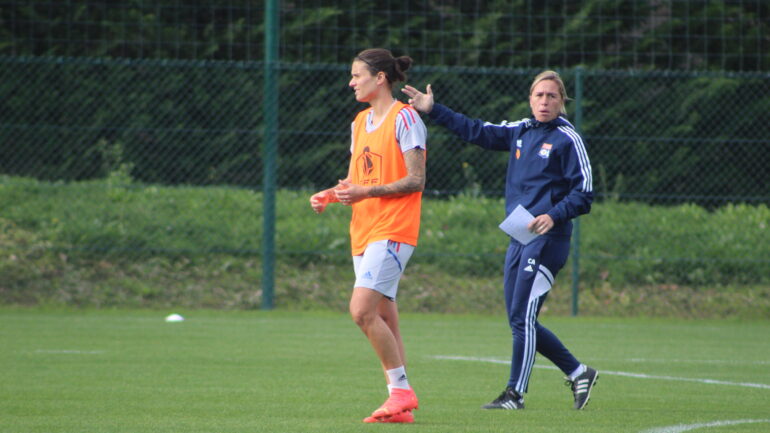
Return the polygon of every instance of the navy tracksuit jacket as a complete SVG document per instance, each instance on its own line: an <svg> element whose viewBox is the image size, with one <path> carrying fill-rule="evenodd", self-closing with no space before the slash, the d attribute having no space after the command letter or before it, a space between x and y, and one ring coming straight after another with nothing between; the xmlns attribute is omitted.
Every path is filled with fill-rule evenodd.
<svg viewBox="0 0 770 433"><path fill-rule="evenodd" d="M547 213L554 220L554 227L525 246L511 239L507 253L504 274L504 290L509 323L513 334L513 346L510 378L507 385L522 393L526 392L536 350L544 355L568 375L581 365L555 335L538 323L537 316L557 273L567 260L573 218L589 212L593 198L591 166L581 137L564 117L559 117L548 123L543 123L533 119L493 124L457 113L440 104L435 104L429 115L432 120L450 130L464 140L478 145L485 149L510 152L505 189L507 216L520 204L535 216Z"/></svg>

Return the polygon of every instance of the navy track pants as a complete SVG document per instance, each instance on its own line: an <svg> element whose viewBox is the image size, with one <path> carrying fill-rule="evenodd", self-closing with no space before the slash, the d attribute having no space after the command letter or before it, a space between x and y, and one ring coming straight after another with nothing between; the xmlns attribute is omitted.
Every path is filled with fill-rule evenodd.
<svg viewBox="0 0 770 433"><path fill-rule="evenodd" d="M567 375L579 367L580 363L554 334L537 321L539 312L553 284L556 275L566 262L569 252L569 240L555 239L542 236L525 245L512 240L507 251L504 272L504 294L509 323L513 336L513 344L511 370L508 385L523 395L527 390L536 352L540 353L552 362Z"/></svg>

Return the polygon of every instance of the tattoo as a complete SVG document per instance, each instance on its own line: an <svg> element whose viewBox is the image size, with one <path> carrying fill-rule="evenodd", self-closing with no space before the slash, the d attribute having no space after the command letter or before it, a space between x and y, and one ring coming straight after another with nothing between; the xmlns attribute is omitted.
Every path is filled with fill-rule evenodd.
<svg viewBox="0 0 770 433"><path fill-rule="evenodd" d="M416 192L423 191L426 177L425 174L425 157L423 149L415 148L408 151L403 154L408 175L396 181L385 185L373 186L369 191L369 197L396 196L401 196Z"/></svg>

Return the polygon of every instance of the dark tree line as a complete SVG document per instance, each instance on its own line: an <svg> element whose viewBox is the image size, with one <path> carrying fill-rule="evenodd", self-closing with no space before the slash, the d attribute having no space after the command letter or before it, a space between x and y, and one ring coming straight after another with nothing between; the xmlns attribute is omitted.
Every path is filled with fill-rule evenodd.
<svg viewBox="0 0 770 433"><path fill-rule="evenodd" d="M578 2L540 2L533 0L505 0L386 2L371 0L325 1L279 0L280 55L283 62L345 64L361 47L380 46L402 49L425 65L528 68L585 66L590 68L761 71L770 69L770 3L761 1L619 0L597 0ZM0 54L17 55L79 56L95 57L255 61L262 60L265 26L264 3L247 0L210 1L184 0L159 0L151 2L88 0L47 1L15 0L0 5Z"/></svg>
<svg viewBox="0 0 770 433"><path fill-rule="evenodd" d="M440 101L472 116L495 122L529 116L526 98L531 77L544 66L560 69L574 94L577 66L583 67L582 131L589 145L597 191L604 196L654 200L690 198L707 204L729 199L767 200L770 183L765 167L770 166L765 137L770 135L766 112L770 112L769 7L765 2L707 1L632 2L599 0L584 2L482 1L394 2L384 9L381 2L281 2L281 62L279 78L279 187L326 187L343 175L348 155L350 119L364 106L355 103L347 85L350 58L359 50L371 46L386 46L416 58L409 82L420 87L432 82ZM184 0L147 2L65 1L18 1L0 5L0 116L0 173L56 180L84 180L122 171L141 182L171 184L227 184L260 187L261 174L263 4L249 1L199 2ZM465 145L429 123L429 190L440 192L500 193L507 155L486 153ZM578 100L567 107L573 116Z"/></svg>

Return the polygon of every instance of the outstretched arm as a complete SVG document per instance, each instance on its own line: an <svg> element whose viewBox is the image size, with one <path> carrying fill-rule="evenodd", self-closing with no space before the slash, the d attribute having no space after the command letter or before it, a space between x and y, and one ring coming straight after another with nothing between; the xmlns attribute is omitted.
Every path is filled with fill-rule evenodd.
<svg viewBox="0 0 770 433"><path fill-rule="evenodd" d="M416 110L425 113L429 113L431 118L437 123L447 128L463 140L473 143L489 150L510 151L511 142L514 129L519 124L506 122L496 125L477 119L472 119L460 113L456 113L444 105L435 103L431 85L428 84L424 93L411 86L407 85L401 91L410 97L409 102Z"/></svg>

